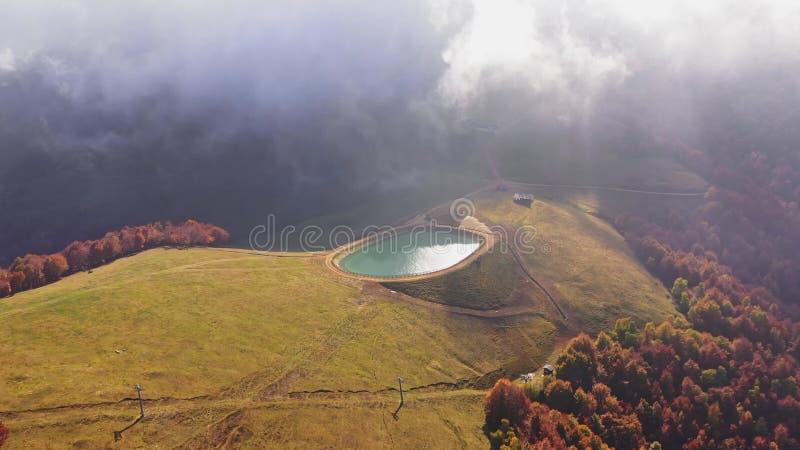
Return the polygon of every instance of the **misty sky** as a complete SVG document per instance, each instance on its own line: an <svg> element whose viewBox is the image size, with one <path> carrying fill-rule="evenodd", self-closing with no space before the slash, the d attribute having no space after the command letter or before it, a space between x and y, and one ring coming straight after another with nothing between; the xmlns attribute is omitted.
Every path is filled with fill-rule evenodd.
<svg viewBox="0 0 800 450"><path fill-rule="evenodd" d="M323 101L332 99L356 108L359 101L377 102L393 98L414 99L450 107L468 107L495 90L518 89L534 94L559 96L558 113L584 113L598 97L641 75L683 80L687 77L724 78L759 65L797 61L800 38L800 3L791 1L672 1L668 2L614 1L501 1L489 0L409 2L364 1L276 2L264 1L205 2L191 1L87 1L5 0L0 2L0 71L13 72L35 65L62 94L78 101L102 101L119 107L168 87L187 108L203 105L221 105L246 114L277 114L296 119Z"/></svg>
<svg viewBox="0 0 800 450"><path fill-rule="evenodd" d="M388 189L413 182L416 174L471 150L462 140L472 132L464 120L501 125L531 117L512 132L520 134L539 127L592 127L599 115L614 114L614 120L644 120L665 124L690 136L697 135L709 98L733 92L749 103L766 97L747 93L767 91L782 104L759 106L781 112L783 118L796 117L800 63L800 2L739 0L647 2L633 0L559 1L446 0L428 1L217 1L0 0L0 259L40 242L58 242L54 235L67 232L52 223L85 223L71 232L77 238L101 228L188 215L216 219L234 214L233 204L260 211L287 208L278 197L327 199L335 193ZM734 113L747 107L727 105Z"/></svg>

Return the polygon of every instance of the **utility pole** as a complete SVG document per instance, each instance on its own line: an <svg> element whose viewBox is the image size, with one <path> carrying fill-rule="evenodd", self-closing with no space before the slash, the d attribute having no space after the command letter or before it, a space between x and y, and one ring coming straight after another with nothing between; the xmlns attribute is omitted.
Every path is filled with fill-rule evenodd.
<svg viewBox="0 0 800 450"><path fill-rule="evenodd" d="M137 391L139 404L140 408L140 418L144 418L145 416L143 402L142 394L141 393L143 389L143 388L140 384L136 384L134 387Z"/></svg>
<svg viewBox="0 0 800 450"><path fill-rule="evenodd" d="M398 377L399 388L400 396L400 403L397 409L394 411L393 416L395 420L398 420L398 414L400 410L404 405L404 400L403 381L404 381L402 377Z"/></svg>
<svg viewBox="0 0 800 450"><path fill-rule="evenodd" d="M145 418L143 398L141 393L143 388L139 383L133 386L137 392L140 410L140 416L136 418L133 422L121 430L117 431L113 431L113 435L116 442L122 439L122 433L132 427Z"/></svg>
<svg viewBox="0 0 800 450"><path fill-rule="evenodd" d="M404 404L404 397L403 384L402 386L403 381L404 381L402 377L398 377L399 386L400 394L400 406L401 408Z"/></svg>

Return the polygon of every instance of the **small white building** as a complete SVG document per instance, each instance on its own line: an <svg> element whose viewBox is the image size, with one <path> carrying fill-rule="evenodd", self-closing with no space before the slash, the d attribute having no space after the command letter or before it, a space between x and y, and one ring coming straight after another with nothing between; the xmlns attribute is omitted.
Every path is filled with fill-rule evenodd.
<svg viewBox="0 0 800 450"><path fill-rule="evenodd" d="M534 200L533 194L515 193L513 196L513 202L519 204L530 208Z"/></svg>
<svg viewBox="0 0 800 450"><path fill-rule="evenodd" d="M536 373L532 372L530 373L522 374L520 378L526 383L531 381L534 378L535 374Z"/></svg>

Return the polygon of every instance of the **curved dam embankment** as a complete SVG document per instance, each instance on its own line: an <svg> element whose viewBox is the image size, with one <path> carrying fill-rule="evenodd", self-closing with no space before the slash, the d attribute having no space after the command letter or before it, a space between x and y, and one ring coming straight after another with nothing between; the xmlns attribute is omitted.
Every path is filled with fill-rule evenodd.
<svg viewBox="0 0 800 450"><path fill-rule="evenodd" d="M494 239L492 234L458 228L441 226L431 227L417 227L401 228L370 236L355 242L342 246L331 253L326 260L327 266L338 273L348 276L371 281L391 281L416 280L437 276L465 266L494 245Z"/></svg>

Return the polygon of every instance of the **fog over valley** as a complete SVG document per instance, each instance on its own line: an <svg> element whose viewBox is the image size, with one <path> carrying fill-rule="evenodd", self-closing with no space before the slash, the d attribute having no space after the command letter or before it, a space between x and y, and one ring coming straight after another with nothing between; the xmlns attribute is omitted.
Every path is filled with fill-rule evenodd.
<svg viewBox="0 0 800 450"><path fill-rule="evenodd" d="M192 217L225 225L240 235L273 211L289 224L360 202L367 197L415 188L439 172L464 173L471 177L492 177L483 154L487 150L538 152L543 167L572 157L589 161L607 152L653 153L652 130L661 130L697 147L725 147L725 151L771 153L796 140L800 15L797 2L671 2L660 6L631 1L569 1L291 2L139 2L121 5L100 1L2 1L0 8L0 261L26 252L55 250L74 239L85 239L124 224ZM552 169L548 182L575 182L570 173Z"/></svg>

